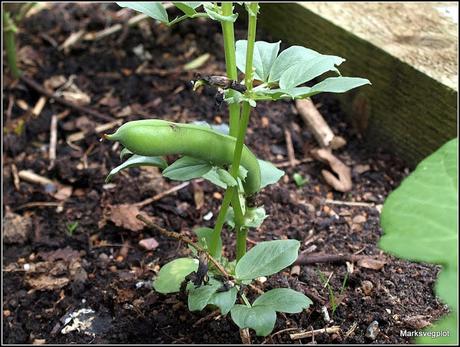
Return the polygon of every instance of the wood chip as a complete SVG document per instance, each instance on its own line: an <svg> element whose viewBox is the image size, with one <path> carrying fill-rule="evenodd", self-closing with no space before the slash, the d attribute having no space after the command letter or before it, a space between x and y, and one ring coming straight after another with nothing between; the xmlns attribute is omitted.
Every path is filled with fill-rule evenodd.
<svg viewBox="0 0 460 347"><path fill-rule="evenodd" d="M331 151L327 149L319 148L321 149L315 149L311 151L312 156L316 159L323 162L328 164L331 168L338 176L338 178L333 174L329 171L323 169L321 172L326 182L330 185L336 190L342 192L349 192L352 188L351 172L350 168L337 158L337 157L333 155Z"/></svg>
<svg viewBox="0 0 460 347"><path fill-rule="evenodd" d="M302 332L290 334L291 341L292 340L296 340L300 339L314 336L319 334L326 333L331 334L340 332L340 326L332 326L332 327Z"/></svg>
<svg viewBox="0 0 460 347"><path fill-rule="evenodd" d="M364 268L375 270L381 270L384 266L386 263L385 261L369 258L363 258L358 260L357 265Z"/></svg>

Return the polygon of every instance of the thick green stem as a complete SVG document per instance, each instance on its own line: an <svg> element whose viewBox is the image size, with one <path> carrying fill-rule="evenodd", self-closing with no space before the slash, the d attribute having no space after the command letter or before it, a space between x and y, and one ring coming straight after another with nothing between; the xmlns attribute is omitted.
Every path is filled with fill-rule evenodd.
<svg viewBox="0 0 460 347"><path fill-rule="evenodd" d="M250 97L252 92L253 70L253 56L255 43L258 5L258 3L250 3L248 12L249 16L248 31L246 62L245 69L245 85L247 89L246 95ZM245 136L250 117L251 107L248 102L243 102L242 111L237 140L235 147L234 157L232 165L232 176L236 178L237 176L243 148ZM236 246L237 262L246 252L246 241L247 231L236 219L236 223L237 239Z"/></svg>
<svg viewBox="0 0 460 347"><path fill-rule="evenodd" d="M235 47L234 26L233 22L223 21L221 23L223 35L225 56L227 77L232 80L236 81L238 77L237 73L236 58ZM239 104L229 104L229 135L236 137L238 133L239 118L240 108ZM231 16L233 13L233 2L222 3L222 14L225 16ZM233 96L234 90L229 91L229 96Z"/></svg>
<svg viewBox="0 0 460 347"><path fill-rule="evenodd" d="M17 58L15 40L15 32L16 32L14 24L8 12L4 10L3 15L3 24L4 28L3 28L5 44L6 53L9 67L12 75L15 79L19 78L21 74L17 64Z"/></svg>
<svg viewBox="0 0 460 347"><path fill-rule="evenodd" d="M210 247L211 254L215 254L217 247L217 243L220 236L227 211L229 207L229 202L233 201L235 216L235 220L237 235L237 247L236 251L238 260L246 253L246 229L242 233L243 216L238 196L238 192L236 188L232 187L227 189L224 196L224 201L218 215ZM258 3L250 3L248 34L248 42L245 71L245 83L247 90L247 95L251 96L252 88L253 64L253 55L255 42L257 18L256 14L258 9ZM237 137L231 169L232 176L236 179L238 175L245 135L249 121L251 107L248 102L244 102L242 108L242 112L236 133ZM222 22L222 27L224 31L224 41L227 69L227 74L231 69L231 74L229 78L236 80L236 65L235 48L233 30L233 24L230 31L224 28L226 24ZM232 4L223 3L223 11L231 10L230 12L223 12L224 15L231 15L232 9ZM232 118L229 125L232 130Z"/></svg>

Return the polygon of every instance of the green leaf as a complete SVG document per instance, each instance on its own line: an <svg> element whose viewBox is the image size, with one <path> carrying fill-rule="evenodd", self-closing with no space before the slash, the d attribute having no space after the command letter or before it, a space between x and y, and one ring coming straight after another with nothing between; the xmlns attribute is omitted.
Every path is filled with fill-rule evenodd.
<svg viewBox="0 0 460 347"><path fill-rule="evenodd" d="M242 227L249 228L258 228L263 222L267 216L264 207L258 207L256 208L247 208L244 217L244 221ZM229 207L225 217L225 221L232 229L235 228L235 219L233 207Z"/></svg>
<svg viewBox="0 0 460 347"><path fill-rule="evenodd" d="M300 46L292 46L281 52L274 62L270 71L270 75L268 81L270 83L276 82L280 79L282 74L287 70L294 65L298 64L300 62L305 63L315 57L319 56L321 54L313 50Z"/></svg>
<svg viewBox="0 0 460 347"><path fill-rule="evenodd" d="M379 247L394 255L411 260L439 264L443 266L435 288L438 296L451 307L452 312L451 316L441 321L438 325L446 327L451 324L447 329L451 331L450 338L436 339L431 340L432 343L455 343L457 334L456 321L458 301L457 302L458 240L458 197L457 174L457 153L458 139L453 139L444 145L434 153L422 161L417 167L386 200L382 211L381 222L384 233L379 243Z"/></svg>
<svg viewBox="0 0 460 347"><path fill-rule="evenodd" d="M168 14L163 6L160 2L116 2L121 7L127 7L137 11L145 14L151 17L164 23L168 24L169 22Z"/></svg>
<svg viewBox="0 0 460 347"><path fill-rule="evenodd" d="M158 167L163 168L167 167L167 163L163 158L159 157L152 157L136 155L132 155L128 160L111 170L106 179L106 183L110 181L113 177L115 175L120 171L127 168L143 166L154 166Z"/></svg>
<svg viewBox="0 0 460 347"><path fill-rule="evenodd" d="M278 240L261 242L246 253L239 261L235 269L236 278L243 280L248 280L258 278L258 277L271 275L280 271L293 263L297 258L300 242L297 240L289 239L291 240Z"/></svg>
<svg viewBox="0 0 460 347"><path fill-rule="evenodd" d="M223 169L219 168L217 168L217 174L218 174L221 181L227 186L232 187L237 185L237 182L229 172Z"/></svg>
<svg viewBox="0 0 460 347"><path fill-rule="evenodd" d="M294 173L293 178L298 188L303 186L309 182L309 180L304 178L298 173Z"/></svg>
<svg viewBox="0 0 460 347"><path fill-rule="evenodd" d="M429 327L424 330L424 332L431 332L435 335L448 332L449 336L442 336L440 335L436 337L427 336L423 337L419 337L415 340L417 344L426 344L431 345L435 344L442 345L456 345L458 342L458 336L457 313L453 312L446 317L434 323Z"/></svg>
<svg viewBox="0 0 460 347"><path fill-rule="evenodd" d="M185 156L177 160L163 171L163 176L164 176L172 180L185 181L201 177L207 173L212 169L212 165L209 162L191 157Z"/></svg>
<svg viewBox="0 0 460 347"><path fill-rule="evenodd" d="M235 304L237 297L238 289L237 291L236 287L231 287L228 291L220 292L215 292L211 297L208 303L219 307L220 310L222 315L226 315L232 309Z"/></svg>
<svg viewBox="0 0 460 347"><path fill-rule="evenodd" d="M203 247L207 249L209 249L208 245L211 239L212 235L214 231L213 229L206 227L202 227L194 229L194 231L198 238L198 243ZM221 254L222 252L222 240L223 239L219 238L218 242L218 246L217 254Z"/></svg>
<svg viewBox="0 0 460 347"><path fill-rule="evenodd" d="M284 174L284 171L277 168L271 163L270 162L259 159L258 160L259 165L261 172L261 189L267 186L268 185L276 183Z"/></svg>
<svg viewBox="0 0 460 347"><path fill-rule="evenodd" d="M185 14L190 17L196 14L197 13L195 9L201 5L201 2L173 2L174 7L175 6Z"/></svg>
<svg viewBox="0 0 460 347"><path fill-rule="evenodd" d="M227 186L221 179L218 173L217 172L218 167L213 167L212 169L202 176L205 179L209 181L219 187L225 189L227 188Z"/></svg>
<svg viewBox="0 0 460 347"><path fill-rule="evenodd" d="M196 58L184 65L183 69L187 71L196 69L200 67L209 59L211 55L209 53L205 53Z"/></svg>
<svg viewBox="0 0 460 347"><path fill-rule="evenodd" d="M219 8L211 3L206 2L205 4L204 2L204 9L211 19L222 22L235 22L238 16L238 13L235 13L229 16L225 16L218 12Z"/></svg>
<svg viewBox="0 0 460 347"><path fill-rule="evenodd" d="M254 78L258 80L264 81L268 81L270 70L275 60L279 50L281 41L274 43L270 43L263 41L255 41L253 60L253 66L255 69ZM247 40L240 40L236 42L236 61L238 69L245 74L246 55L247 49Z"/></svg>
<svg viewBox="0 0 460 347"><path fill-rule="evenodd" d="M154 289L158 292L164 294L178 292L182 283L187 275L194 271L197 271L199 263L197 259L187 258L178 258L164 265L160 270L158 275L153 284Z"/></svg>
<svg viewBox="0 0 460 347"><path fill-rule="evenodd" d="M277 288L266 292L257 298L253 304L253 307L260 306L269 306L274 310L278 312L293 313L300 313L304 309L308 308L312 303L312 301L308 297L301 293L297 291L293 290L289 288Z"/></svg>
<svg viewBox="0 0 460 347"><path fill-rule="evenodd" d="M134 154L135 153L131 152L128 148L123 148L120 153L120 159L123 160L126 156L130 156Z"/></svg>
<svg viewBox="0 0 460 347"><path fill-rule="evenodd" d="M342 93L346 92L350 90L367 84L371 84L369 80L363 78L349 77L331 77L326 79L311 87L310 91L310 95L312 95L323 92Z"/></svg>
<svg viewBox="0 0 460 347"><path fill-rule="evenodd" d="M203 285L196 287L193 283L189 283L187 287L188 293L188 307L190 311L200 311L207 306L212 296L222 284L216 280L210 279L209 284Z"/></svg>
<svg viewBox="0 0 460 347"><path fill-rule="evenodd" d="M281 76L279 83L280 88L289 90L301 84L309 81L329 71L338 71L335 66L340 65L345 59L336 56L326 55L319 55L305 63L301 62L292 66L285 71Z"/></svg>
<svg viewBox="0 0 460 347"><path fill-rule="evenodd" d="M255 329L257 336L266 336L271 333L274 327L276 320L276 312L271 308L266 306L262 306L250 307L243 305L235 305L231 310L231 315L232 319L237 325L241 329L248 328Z"/></svg>

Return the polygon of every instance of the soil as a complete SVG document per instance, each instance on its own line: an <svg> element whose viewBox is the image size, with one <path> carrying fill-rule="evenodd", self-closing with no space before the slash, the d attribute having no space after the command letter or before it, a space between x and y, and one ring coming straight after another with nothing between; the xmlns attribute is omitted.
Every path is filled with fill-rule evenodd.
<svg viewBox="0 0 460 347"><path fill-rule="evenodd" d="M109 185L103 182L109 171L120 163L118 146L102 141L94 127L108 122L48 101L36 117L30 112L42 95L21 81L12 81L6 72L4 81L3 198L4 230L3 279L3 342L11 343L242 343L238 328L229 318L214 314L208 309L201 312L189 312L183 295L161 295L152 290L151 281L162 265L174 258L190 254L187 247L150 230L113 223L114 205L138 203L179 184L163 179L156 168L133 168L117 175ZM279 314L273 334L263 339L251 333L252 343L410 343L410 337L399 336L401 330L414 331L447 313L447 308L434 297L433 289L439 267L396 259L378 250L377 243L382 233L379 223L380 211L385 198L409 172L402 161L383 151L369 151L345 119L336 100L331 95L320 95L312 99L335 132L347 139L347 145L335 152L353 171L353 190L348 193L337 193L323 181L321 174L324 164L311 160L292 167L282 167L287 172L280 182L265 189L257 196L256 203L264 206L269 216L260 228L249 232L249 246L263 240L290 238L301 240L301 251L323 254L356 254L373 256L381 266L374 267L365 264L323 263L301 266L299 273L290 269L255 284L262 290L286 286L305 292L313 299L313 306L299 314L285 315ZM22 71L41 85L49 85L61 75L78 88L77 96L91 98L86 106L123 122L136 119L159 118L184 122L199 120L214 123L227 123L226 107L215 109L215 91L207 87L193 93L190 82L196 72L203 74L225 74L222 40L219 26L209 21L188 21L171 28L149 21L96 41L81 40L65 51L58 48L71 34L83 29L91 33L125 21L128 13L113 4L63 4L52 4L23 21L19 36ZM261 103L252 114L246 142L258 157L280 164L288 161L284 130L291 132L296 158L305 159L316 144L291 102ZM192 229L198 226L212 226L224 193L207 182L195 182L140 209L163 227L193 237ZM333 326L340 326L340 333L324 334L293 341L289 333ZM58 116L56 159L52 167L49 155L50 125L53 114ZM22 170L30 170L53 181L45 186L17 178ZM205 53L211 54L206 63L193 72L184 70L183 65ZM140 247L139 240L155 237L159 246L151 251ZM234 239L229 231L224 237L225 253L232 258ZM71 329L77 319L68 324L71 314L78 315L81 325L92 319L92 325ZM86 132L84 139L68 144L65 139L80 131ZM291 178L296 172L309 181L299 188ZM328 204L327 200L362 202L362 206ZM378 322L375 339L365 335L373 320ZM327 304L332 322L326 323L321 308ZM245 28L237 25L237 39L244 38ZM333 313L330 290L338 305ZM258 39L271 39L259 31Z"/></svg>

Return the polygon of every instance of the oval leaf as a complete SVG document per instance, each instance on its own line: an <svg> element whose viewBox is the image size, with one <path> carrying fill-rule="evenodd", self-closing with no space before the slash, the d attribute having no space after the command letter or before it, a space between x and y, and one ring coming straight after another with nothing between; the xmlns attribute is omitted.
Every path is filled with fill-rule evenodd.
<svg viewBox="0 0 460 347"><path fill-rule="evenodd" d="M274 327L276 320L276 312L272 308L265 306L250 307L243 305L235 305L231 310L231 316L233 321L237 324L240 329L248 328L255 329L257 336L266 336L271 333Z"/></svg>
<svg viewBox="0 0 460 347"><path fill-rule="evenodd" d="M209 284L203 285L196 287L193 283L189 283L187 287L188 293L188 307L190 311L200 311L206 307L214 293L215 293L222 284L216 280L210 279Z"/></svg>
<svg viewBox="0 0 460 347"><path fill-rule="evenodd" d="M255 70L254 78L258 80L264 81L268 81L269 74L272 66L276 58L279 51L280 45L280 41L274 43L270 43L263 41L256 41L254 47L253 66ZM238 69L245 74L245 70L247 47L247 40L240 40L236 42L236 61Z"/></svg>
<svg viewBox="0 0 460 347"><path fill-rule="evenodd" d="M145 14L155 19L167 24L169 21L168 15L163 5L159 2L116 2L121 7L127 7L137 11Z"/></svg>
<svg viewBox="0 0 460 347"><path fill-rule="evenodd" d="M178 258L166 264L161 268L159 273L153 284L154 289L158 292L164 294L178 292L182 283L187 275L194 271L197 271L199 263L197 259L187 258Z"/></svg>
<svg viewBox="0 0 460 347"><path fill-rule="evenodd" d="M289 288L277 288L266 292L257 298L253 304L253 307L258 306L268 306L278 312L293 313L300 313L304 309L309 307L313 303L308 297L301 293L297 291L293 290Z"/></svg>
<svg viewBox="0 0 460 347"><path fill-rule="evenodd" d="M237 298L237 294L238 290L234 287L226 291L220 292L215 292L211 297L208 303L208 304L212 304L216 306L220 309L222 315L226 315L232 309L235 304Z"/></svg>
<svg viewBox="0 0 460 347"><path fill-rule="evenodd" d="M258 160L258 161L261 173L261 189L267 186L268 185L276 183L285 173L284 171L277 168L271 163L267 161L259 159Z"/></svg>
<svg viewBox="0 0 460 347"><path fill-rule="evenodd" d="M300 245L300 241L291 239L289 240L282 240L266 241L258 244L246 253L239 261L235 269L236 278L243 280L250 280L258 277L271 275L280 271L293 263L297 258L298 252Z"/></svg>
<svg viewBox="0 0 460 347"><path fill-rule="evenodd" d="M173 180L185 181L201 177L210 171L213 168L209 162L199 159L192 158L192 157L185 156L177 160L163 171L163 176Z"/></svg>
<svg viewBox="0 0 460 347"><path fill-rule="evenodd" d="M284 72L281 76L279 83L280 88L288 90L319 76L329 71L338 71L335 66L339 65L346 60L338 56L324 55L320 55L308 61L307 63L301 62L292 66Z"/></svg>
<svg viewBox="0 0 460 347"><path fill-rule="evenodd" d="M300 46L291 46L280 53L274 62L270 71L270 74L268 82L271 83L279 81L282 75L286 70L300 62L304 62L305 63L309 60L320 55L320 53L310 49Z"/></svg>
<svg viewBox="0 0 460 347"><path fill-rule="evenodd" d="M132 155L128 160L111 170L106 179L106 183L110 181L113 177L115 175L120 171L127 168L143 166L154 166L162 168L165 168L167 165L166 161L160 157L152 157L136 155Z"/></svg>
<svg viewBox="0 0 460 347"><path fill-rule="evenodd" d="M371 84L369 80L363 78L349 77L330 77L320 82L312 87L308 93L310 93L308 96L323 92L342 93L346 92L350 90L367 84Z"/></svg>

